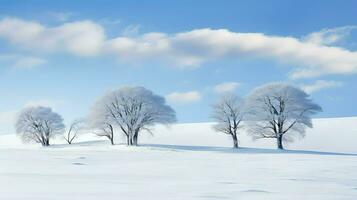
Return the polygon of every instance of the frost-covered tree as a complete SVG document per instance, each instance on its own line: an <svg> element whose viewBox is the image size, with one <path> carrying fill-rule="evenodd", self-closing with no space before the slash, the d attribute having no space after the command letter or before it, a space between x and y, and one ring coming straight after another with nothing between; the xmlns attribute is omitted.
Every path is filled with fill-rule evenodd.
<svg viewBox="0 0 357 200"><path fill-rule="evenodd" d="M84 120L82 119L77 119L73 121L72 121L66 133L65 132L64 138L68 144L72 144L73 140L78 137L78 134L80 130L84 128Z"/></svg>
<svg viewBox="0 0 357 200"><path fill-rule="evenodd" d="M243 101L235 95L233 94L226 94L220 98L218 102L213 105L212 118L217 122L213 127L216 131L221 132L227 134L231 136L233 141L233 146L234 148L238 148L238 139L237 137L238 133L238 129L241 128L241 123L243 119L244 115Z"/></svg>
<svg viewBox="0 0 357 200"><path fill-rule="evenodd" d="M312 128L312 124L311 117L312 115L322 111L320 106L312 102L308 94L300 89L285 83L269 83L253 90L253 91L247 98L246 103L246 107L249 114L249 120L246 122L249 124L248 132L255 138L276 138L277 142L277 146L279 149L283 149L283 141L293 141L294 136L299 136L304 137L306 127Z"/></svg>
<svg viewBox="0 0 357 200"><path fill-rule="evenodd" d="M112 131L114 125L118 127L124 134L126 136L128 145L137 145L140 132L144 130L151 132L151 127L156 124L168 124L176 121L175 111L170 106L166 105L165 100L163 97L156 95L153 92L142 87L123 87L121 88L110 92L98 100L93 108L93 112L103 123L106 130Z"/></svg>
<svg viewBox="0 0 357 200"><path fill-rule="evenodd" d="M50 146L50 138L54 136L59 134L63 134L65 126L64 126L62 117L58 113L53 112L51 108L47 107L37 106L39 107L28 107L23 109L19 114L17 118L15 126L16 130L18 136L21 137L24 142L35 142L40 143L44 146Z"/></svg>
<svg viewBox="0 0 357 200"><path fill-rule="evenodd" d="M89 128L93 129L94 130L94 134L101 137L105 137L110 141L111 145L114 145L114 126L115 122L106 114L104 109L103 111L103 107L98 104L100 103L97 103L92 109L87 121Z"/></svg>

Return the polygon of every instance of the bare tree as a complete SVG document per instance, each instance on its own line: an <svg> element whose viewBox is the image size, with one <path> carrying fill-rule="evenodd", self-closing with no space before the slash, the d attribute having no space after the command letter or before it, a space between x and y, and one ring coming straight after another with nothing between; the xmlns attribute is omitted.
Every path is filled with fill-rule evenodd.
<svg viewBox="0 0 357 200"><path fill-rule="evenodd" d="M151 127L155 124L167 124L175 122L176 118L174 110L166 104L164 98L154 94L150 91L142 87L123 87L107 94L98 101L93 108L96 118L99 118L107 124L111 126L106 126L106 130L112 130L114 123L123 133L127 139L127 145L137 145L140 131L145 130L151 132Z"/></svg>
<svg viewBox="0 0 357 200"><path fill-rule="evenodd" d="M244 115L244 111L243 104L242 100L237 97L236 95L232 94L225 94L225 95L221 97L219 101L213 105L212 118L218 123L213 126L216 131L221 132L227 134L231 136L233 141L233 146L234 148L238 148L238 140L237 136L238 134L238 130L241 126L240 125L243 119Z"/></svg>
<svg viewBox="0 0 357 200"><path fill-rule="evenodd" d="M64 138L68 144L72 144L73 140L78 137L78 134L81 129L83 129L84 124L84 120L82 119L77 119L72 122L71 123L68 130L64 136Z"/></svg>
<svg viewBox="0 0 357 200"><path fill-rule="evenodd" d="M64 126L62 117L58 114L52 111L52 109L48 107L43 107L39 106L37 107L32 107L24 108L19 114L15 126L17 134L21 137L24 142L35 142L40 143L44 146L50 146L50 138L58 134L62 134L64 131L65 126Z"/></svg>
<svg viewBox="0 0 357 200"><path fill-rule="evenodd" d="M110 141L111 145L114 145L114 123L108 116L103 113L103 108L100 106L96 104L92 109L89 116L87 120L88 125L93 131L94 129L94 134L101 137L105 137Z"/></svg>
<svg viewBox="0 0 357 200"><path fill-rule="evenodd" d="M283 149L283 141L293 141L295 135L303 137L305 133L306 126L312 128L311 114L312 115L316 113L322 111L321 107L313 102L305 92L300 89L284 83L270 83L255 89L248 97L246 101L247 102L246 106L249 113L249 119L247 122L249 126L248 132L255 138L276 138L277 142L277 146L279 149Z"/></svg>
<svg viewBox="0 0 357 200"><path fill-rule="evenodd" d="M109 122L102 121L101 123L98 123L96 129L94 133L98 136L103 137L105 137L110 141L111 145L114 145L114 129L113 125Z"/></svg>

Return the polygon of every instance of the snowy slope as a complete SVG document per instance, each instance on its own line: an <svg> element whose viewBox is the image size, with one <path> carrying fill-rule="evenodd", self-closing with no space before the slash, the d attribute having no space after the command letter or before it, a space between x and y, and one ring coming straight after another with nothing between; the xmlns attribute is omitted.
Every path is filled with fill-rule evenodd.
<svg viewBox="0 0 357 200"><path fill-rule="evenodd" d="M331 118L317 119L313 120L314 129L307 129L306 137L295 142L285 145L289 149L312 150L323 151L342 152L357 153L357 117L352 117L348 118ZM214 132L212 129L212 123L198 123L196 124L179 124L174 126L169 129L162 127L156 130L154 137L144 137L142 142L145 143L185 145L211 146L232 147L230 137L220 133ZM265 139L254 141L243 132L239 137L240 145L244 147L263 148L269 148L276 149L276 141L273 139Z"/></svg>
<svg viewBox="0 0 357 200"><path fill-rule="evenodd" d="M306 138L298 139L293 143L284 144L287 149L304 150L329 151L336 152L357 153L357 117L351 117L347 118L332 118L314 119L313 121L314 129L307 129ZM230 137L216 132L212 129L213 123L188 123L186 124L178 124L167 127L165 126L159 126L154 129L154 134L153 136L147 133L143 133L140 138L141 139L139 143L144 144L180 145L197 146L231 147L231 141ZM239 137L239 143L242 147L265 148L275 149L276 147L275 139L263 139L254 141L242 131ZM38 143L34 145L22 144L21 140L14 135L0 135L0 148L4 147L9 148L24 148L39 147ZM105 138L97 137L91 134L83 134L76 142L105 141ZM60 137L52 141L55 145L62 144L66 144L64 140ZM116 134L116 143L123 143L126 139Z"/></svg>
<svg viewBox="0 0 357 200"><path fill-rule="evenodd" d="M9 200L21 199L32 200L64 199L68 200L121 199L178 199L265 199L310 199L315 200L342 199L357 200L357 149L357 118L342 118L338 119L314 119L315 128L308 131L306 138L288 146L290 150L282 151L275 150L275 141L269 140L252 141L242 133L240 144L244 148L237 150L230 149L231 144L229 138L222 134L213 132L210 123L190 124L180 124L169 127L156 127L154 137L145 135L140 142L142 146L133 148L122 145L110 146L106 140L90 135L83 135L77 143L70 146L64 144L63 140L57 139L54 145L48 148L44 148L37 145L24 145L13 135L0 136L0 199ZM117 138L118 142L125 141Z"/></svg>

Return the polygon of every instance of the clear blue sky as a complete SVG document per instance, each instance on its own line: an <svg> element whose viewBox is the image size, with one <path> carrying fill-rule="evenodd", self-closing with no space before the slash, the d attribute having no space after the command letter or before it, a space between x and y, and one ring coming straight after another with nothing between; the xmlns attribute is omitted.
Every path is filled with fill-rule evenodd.
<svg viewBox="0 0 357 200"><path fill-rule="evenodd" d="M109 90L125 85L137 85L146 87L167 98L176 111L180 122L196 122L209 121L210 106L222 91L233 91L242 96L247 95L251 89L262 84L275 81L285 81L307 90L313 99L323 107L324 112L315 117L357 116L357 52L357 1L251 1L191 1L187 0L173 1L68 1L18 1L2 0L0 8L0 89L2 96L0 100L0 133L11 130L13 114L26 105L51 105L68 121L74 118L85 116L95 100ZM302 70L307 73L298 74Z"/></svg>

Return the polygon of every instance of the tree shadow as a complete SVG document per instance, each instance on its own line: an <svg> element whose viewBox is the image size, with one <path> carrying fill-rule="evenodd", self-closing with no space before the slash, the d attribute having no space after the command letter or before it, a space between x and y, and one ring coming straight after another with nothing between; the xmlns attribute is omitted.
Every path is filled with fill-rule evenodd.
<svg viewBox="0 0 357 200"><path fill-rule="evenodd" d="M259 148L241 147L237 149L226 147L201 146L180 145L176 145L154 144L143 144L142 147L147 147L163 149L169 150L184 151L190 151L209 152L228 153L251 154L299 154L314 155L318 155L351 156L357 156L357 154L351 153L328 152L321 151L301 150L287 150L271 149Z"/></svg>
<svg viewBox="0 0 357 200"><path fill-rule="evenodd" d="M92 140L94 141L89 141L75 142L71 144L52 144L47 148L62 148L79 147L86 147L102 145L110 145L110 142L105 140Z"/></svg>
<svg viewBox="0 0 357 200"><path fill-rule="evenodd" d="M183 145L156 144L140 144L137 148L143 147L154 150L171 151L183 151L206 152L227 153L250 154L295 154L316 155L320 155L343 156L357 156L357 154L353 153L327 152L322 151L302 150L291 150L285 149L287 150L273 149L261 148L241 147L237 149L227 147L203 146ZM104 147L102 146L107 146L111 147L109 141L105 140L95 140L93 141L89 141L77 142L70 145L68 144L53 144L47 147L48 148L58 149L76 147L76 148L81 147L91 147L95 148L99 146ZM125 143L119 143L113 146L122 147L127 146Z"/></svg>

